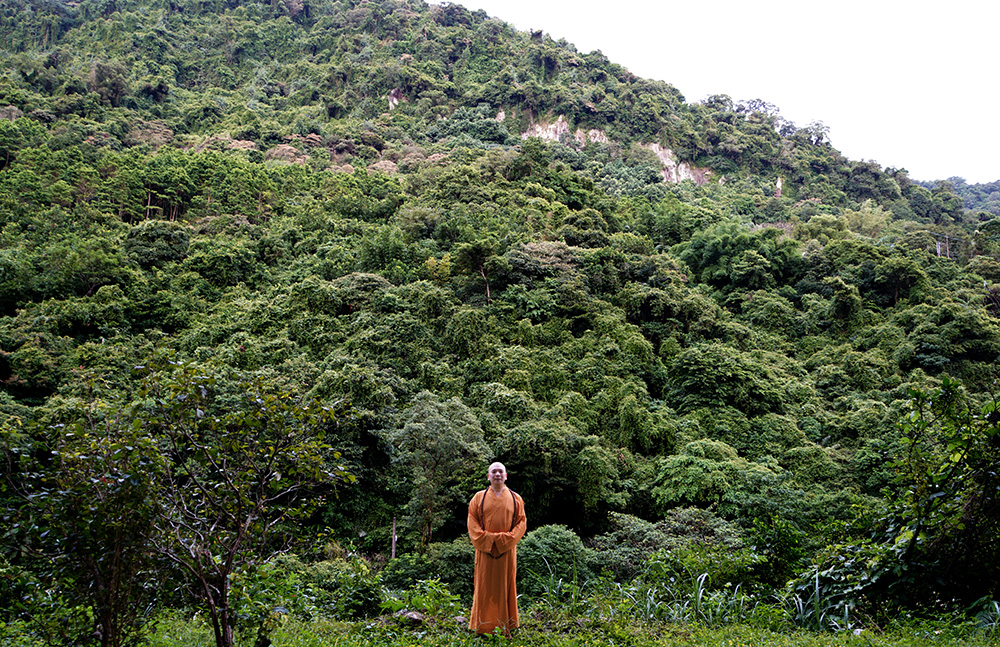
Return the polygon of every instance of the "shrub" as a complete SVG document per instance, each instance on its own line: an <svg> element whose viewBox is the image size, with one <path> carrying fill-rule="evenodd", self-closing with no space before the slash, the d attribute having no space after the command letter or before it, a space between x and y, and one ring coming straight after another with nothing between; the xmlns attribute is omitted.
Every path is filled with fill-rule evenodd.
<svg viewBox="0 0 1000 647"><path fill-rule="evenodd" d="M594 576L589 566L591 562L591 552L576 533L565 526L556 524L541 527L527 534L518 547L519 592L527 596L541 596L566 583L585 582Z"/></svg>
<svg viewBox="0 0 1000 647"><path fill-rule="evenodd" d="M644 571L651 555L668 547L671 539L664 531L661 525L629 515L612 512L609 517L612 528L609 532L590 539L589 545L593 552L593 563L598 565L618 582L628 582Z"/></svg>
<svg viewBox="0 0 1000 647"><path fill-rule="evenodd" d="M394 613L404 610L415 611L440 621L456 621L458 616L466 611L461 602L459 596L450 592L446 586L436 579L418 581L411 588L388 595L386 599L382 604L382 608Z"/></svg>
<svg viewBox="0 0 1000 647"><path fill-rule="evenodd" d="M356 557L326 560L307 564L294 555L282 555L272 562L251 573L235 579L241 593L241 616L259 623L265 622L275 613L293 613L307 617L320 616L342 619L354 619L370 617L378 613L381 600L379 578L364 559Z"/></svg>
<svg viewBox="0 0 1000 647"><path fill-rule="evenodd" d="M160 267L167 263L182 260L186 257L190 240L190 234L185 226L175 222L155 220L148 220L135 225L129 232L124 243L125 252L143 268Z"/></svg>
<svg viewBox="0 0 1000 647"><path fill-rule="evenodd" d="M468 537L461 537L449 543L433 543L429 545L426 554L405 554L389 562L381 574L381 582L390 589L402 590L414 587L420 581L437 579L462 599L471 601L473 589L474 569L474 550Z"/></svg>

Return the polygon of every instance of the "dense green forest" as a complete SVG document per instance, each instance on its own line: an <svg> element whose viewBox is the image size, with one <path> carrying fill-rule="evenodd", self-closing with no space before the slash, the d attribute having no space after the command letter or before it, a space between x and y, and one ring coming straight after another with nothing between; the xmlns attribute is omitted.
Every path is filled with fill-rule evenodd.
<svg viewBox="0 0 1000 647"><path fill-rule="evenodd" d="M951 185L952 191L962 198L966 210L988 212L994 216L1000 215L1000 181L970 185L962 177L950 177L946 182ZM930 189L936 188L942 182L918 182L924 187Z"/></svg>
<svg viewBox="0 0 1000 647"><path fill-rule="evenodd" d="M466 505L493 459L507 464L511 487L524 497L530 531L519 547L521 603L554 628L571 613L597 626L752 623L770 630L873 631L906 616L996 633L1000 617L1000 429L996 385L1000 337L1000 183L917 182L904 171L841 156L821 122L796 126L765 101L716 96L692 103L667 83L638 78L606 57L452 4L432 6L416 0L5 0L0 7L0 509L0 639L14 645L165 644L161 628L198 614L216 645L265 643L283 622L354 621L409 608L445 618L471 596L472 549L465 532Z"/></svg>

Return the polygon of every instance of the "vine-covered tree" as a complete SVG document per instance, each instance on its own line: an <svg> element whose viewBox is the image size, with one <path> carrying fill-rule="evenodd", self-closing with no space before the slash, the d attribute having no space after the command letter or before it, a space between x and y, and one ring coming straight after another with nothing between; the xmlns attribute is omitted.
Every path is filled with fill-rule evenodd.
<svg viewBox="0 0 1000 647"><path fill-rule="evenodd" d="M407 523L418 532L420 548L425 549L434 537L434 532L444 524L446 511L468 498L469 487L476 481L475 475L481 473L485 477L489 450L484 440L482 427L471 410L456 398L444 401L431 392L424 391L417 394L398 422L399 426L389 431L386 437L391 448L398 489L407 497Z"/></svg>

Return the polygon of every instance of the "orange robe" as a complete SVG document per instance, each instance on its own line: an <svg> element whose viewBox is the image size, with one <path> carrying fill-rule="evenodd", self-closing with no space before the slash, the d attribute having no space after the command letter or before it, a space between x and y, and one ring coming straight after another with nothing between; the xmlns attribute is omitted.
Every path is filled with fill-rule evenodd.
<svg viewBox="0 0 1000 647"><path fill-rule="evenodd" d="M469 627L478 633L490 633L499 627L506 634L519 625L516 586L516 545L526 532L526 519L523 501L520 496L505 487L500 496L496 496L490 487L477 493L470 501L468 515L468 533L476 550L475 558L474 594Z"/></svg>

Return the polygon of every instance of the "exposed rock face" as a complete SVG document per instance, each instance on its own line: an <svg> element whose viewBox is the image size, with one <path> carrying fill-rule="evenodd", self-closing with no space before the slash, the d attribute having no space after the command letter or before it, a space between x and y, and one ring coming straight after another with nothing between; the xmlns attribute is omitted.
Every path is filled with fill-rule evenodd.
<svg viewBox="0 0 1000 647"><path fill-rule="evenodd" d="M584 145L587 141L598 143L602 143L606 144L610 142L609 138L607 136L602 130L596 129L592 129L586 132L586 141L583 142ZM581 130L577 130L577 140L580 141L580 136Z"/></svg>
<svg viewBox="0 0 1000 647"><path fill-rule="evenodd" d="M399 103L406 100L405 96L400 88L393 88L388 94L386 98L388 102L389 109L390 111L397 107Z"/></svg>
<svg viewBox="0 0 1000 647"><path fill-rule="evenodd" d="M707 184L711 175L710 169L695 167L686 162L679 162L674 152L655 143L642 145L656 154L661 164L661 173L665 182L676 184L688 179L699 185ZM553 124L535 123L520 135L522 139L536 137L548 141L561 141L570 134L570 126L564 116L560 115ZM609 137L601 130L595 128L585 132L580 128L571 134L579 146L585 146L589 143L610 143Z"/></svg>
<svg viewBox="0 0 1000 647"><path fill-rule="evenodd" d="M711 170L703 168L695 167L686 162L679 162L672 150L664 148L657 143L651 143L643 146L656 154L662 166L661 171L665 182L672 183L679 183L685 180L691 180L700 186L708 182Z"/></svg>
<svg viewBox="0 0 1000 647"><path fill-rule="evenodd" d="M127 141L130 143L140 144L144 143L150 145L153 150L157 150L163 145L173 140L175 133L164 122L158 121L143 121L139 120L132 128L127 136Z"/></svg>
<svg viewBox="0 0 1000 647"><path fill-rule="evenodd" d="M6 106L0 107L0 119L13 121L23 116L23 111L12 105L8 105Z"/></svg>
<svg viewBox="0 0 1000 647"><path fill-rule="evenodd" d="M286 135L282 138L286 141L294 142L307 148L318 147L323 144L323 138L319 135L315 133L311 133L304 135L296 134Z"/></svg>
<svg viewBox="0 0 1000 647"><path fill-rule="evenodd" d="M521 134L521 139L528 139L534 137L549 141L558 141L564 136L570 134L570 127L563 115L560 115L554 123L550 124L539 123L533 124L525 132Z"/></svg>
<svg viewBox="0 0 1000 647"><path fill-rule="evenodd" d="M233 140L228 143L227 148L233 150L257 150L257 145L255 142L248 140Z"/></svg>
<svg viewBox="0 0 1000 647"><path fill-rule="evenodd" d="M528 130L521 134L522 140L534 137L549 141L560 141L566 136L570 134L570 125L561 114L553 124L536 123L530 126ZM607 135L599 129L592 129L586 132L582 129L578 129L571 135L581 147L589 143L610 143ZM501 115L506 115L501 111Z"/></svg>

